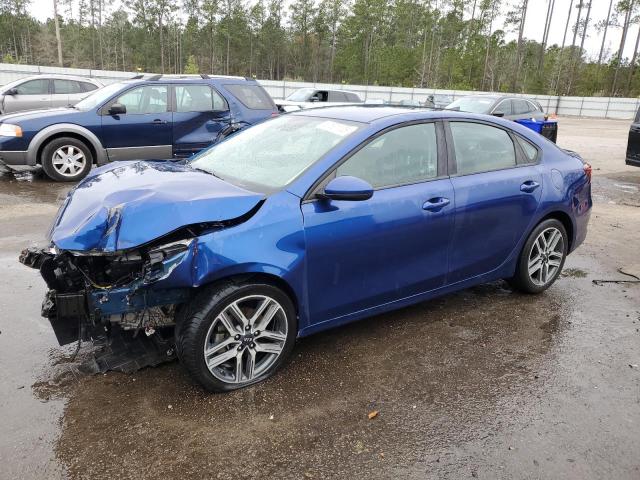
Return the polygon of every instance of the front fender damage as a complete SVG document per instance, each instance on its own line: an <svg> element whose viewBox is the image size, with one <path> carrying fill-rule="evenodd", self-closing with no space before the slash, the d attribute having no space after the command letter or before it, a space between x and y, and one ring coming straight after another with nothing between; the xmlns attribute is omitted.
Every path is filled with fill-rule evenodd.
<svg viewBox="0 0 640 480"><path fill-rule="evenodd" d="M146 366L153 366L175 358L174 337L173 330L175 325L174 314L178 305L189 300L193 290L193 267L198 248L197 236L161 244L154 244L131 251L109 253L27 249L20 254L19 261L25 265L39 270L49 289L43 302L42 315L49 319L59 344L64 345L77 341L90 341L100 347L92 359L84 364L85 369L96 372L111 370L130 372Z"/></svg>

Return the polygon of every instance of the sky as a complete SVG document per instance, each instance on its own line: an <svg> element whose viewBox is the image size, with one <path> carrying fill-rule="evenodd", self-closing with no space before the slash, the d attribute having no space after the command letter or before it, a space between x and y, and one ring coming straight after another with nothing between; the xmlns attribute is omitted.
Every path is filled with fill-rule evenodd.
<svg viewBox="0 0 640 480"><path fill-rule="evenodd" d="M599 54L602 38L602 32L598 32L593 26L597 23L606 19L609 4L609 0L592 0L592 5L589 35L584 42L588 57L596 61ZM525 27L525 37L538 40L542 39L547 9L548 0L529 0L529 7ZM553 20L549 36L549 44L562 44L565 26L571 0L556 0ZM30 9L30 13L41 21L53 16L53 0L32 0ZM605 46L605 52L611 55L617 50L621 38L622 28L610 27L608 31ZM637 35L640 27L636 25L631 28L624 53L628 58L632 54ZM573 34L570 26L567 36L567 45L571 44ZM572 8L571 25L575 23L577 8ZM511 39L518 35L514 32L510 32L507 38ZM513 3L518 0L506 0L506 3ZM573 0L574 7L581 0ZM115 0L114 6L119 5L119 0ZM582 19L587 14L583 9ZM614 8L618 1L614 0Z"/></svg>

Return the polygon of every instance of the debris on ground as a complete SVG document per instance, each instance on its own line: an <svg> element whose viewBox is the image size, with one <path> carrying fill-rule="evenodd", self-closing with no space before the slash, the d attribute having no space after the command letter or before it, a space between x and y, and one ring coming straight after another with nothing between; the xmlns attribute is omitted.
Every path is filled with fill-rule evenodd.
<svg viewBox="0 0 640 480"><path fill-rule="evenodd" d="M377 417L379 412L376 410L372 411L368 414L368 419L371 420Z"/></svg>

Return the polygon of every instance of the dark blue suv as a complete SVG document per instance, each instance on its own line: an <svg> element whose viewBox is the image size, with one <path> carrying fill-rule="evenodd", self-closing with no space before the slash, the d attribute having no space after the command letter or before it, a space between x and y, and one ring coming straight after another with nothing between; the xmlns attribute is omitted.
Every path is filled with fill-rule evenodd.
<svg viewBox="0 0 640 480"><path fill-rule="evenodd" d="M42 166L45 173L55 181L76 181L87 175L93 164L101 165L112 161L139 159L170 159L187 157L216 142L235 131L279 114L277 108L270 96L255 80L241 77L211 77L204 75L197 77L173 77L157 75L147 78L140 77L106 86L87 97L73 107L23 112L0 116L0 161L8 165Z"/></svg>

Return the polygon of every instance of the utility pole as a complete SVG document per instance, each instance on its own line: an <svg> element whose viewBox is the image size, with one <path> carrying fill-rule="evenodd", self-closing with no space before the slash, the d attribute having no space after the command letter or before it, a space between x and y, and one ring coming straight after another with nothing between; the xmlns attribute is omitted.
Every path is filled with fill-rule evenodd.
<svg viewBox="0 0 640 480"><path fill-rule="evenodd" d="M57 42L58 62L60 67L63 67L62 46L60 32L58 16L57 5L57 0L53 0L54 14L54 19L56 38Z"/></svg>

